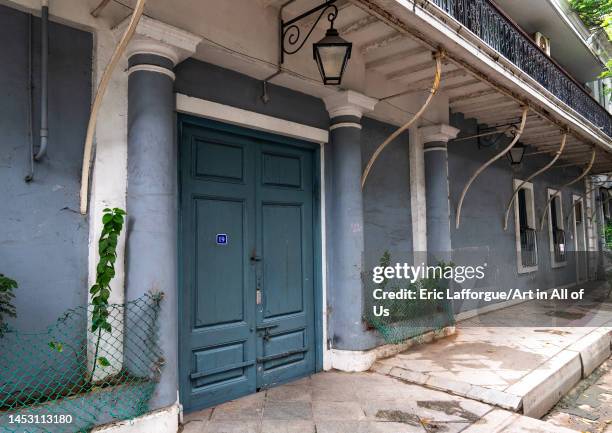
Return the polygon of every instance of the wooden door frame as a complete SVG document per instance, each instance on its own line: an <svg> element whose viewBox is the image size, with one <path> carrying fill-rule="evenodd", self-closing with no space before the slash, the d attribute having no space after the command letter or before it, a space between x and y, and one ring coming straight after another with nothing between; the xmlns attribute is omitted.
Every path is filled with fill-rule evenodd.
<svg viewBox="0 0 612 433"><path fill-rule="evenodd" d="M177 180L178 246L178 264L182 263L183 257L182 233L183 225L181 211L182 198L181 193L182 178L181 155L181 141L185 125L191 125L269 141L279 144L311 150L313 154L313 235L314 308L315 352L315 372L323 371L324 337L323 321L324 311L323 305L324 299L323 284L322 237L321 204L323 191L321 181L321 144L314 143L235 125L179 113L177 119L176 151L178 156L177 161ZM179 371L184 362L183 355L186 336L182 335L182 328L177 322L178 334L179 361L177 366L179 378L179 399L186 392L182 384L181 375L186 373ZM184 297L182 269L179 265L178 279L177 283L179 288L177 308L180 314L184 307ZM182 316L178 314L179 320Z"/></svg>

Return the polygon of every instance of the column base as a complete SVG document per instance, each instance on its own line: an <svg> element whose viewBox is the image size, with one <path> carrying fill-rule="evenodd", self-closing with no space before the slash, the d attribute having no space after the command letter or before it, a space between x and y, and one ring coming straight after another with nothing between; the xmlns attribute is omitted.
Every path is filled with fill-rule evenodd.
<svg viewBox="0 0 612 433"><path fill-rule="evenodd" d="M101 426L93 429L91 433L137 433L141 432L154 433L174 433L178 432L179 422L180 406L178 402L170 406L150 412L131 420L123 421L118 422Z"/></svg>
<svg viewBox="0 0 612 433"><path fill-rule="evenodd" d="M378 359L388 358L404 351L413 346L418 344L427 343L455 334L456 330L455 326L449 326L438 330L430 331L424 334L409 339L399 344L387 344L370 350L362 351L351 351L334 349L330 350L331 369L347 372L361 372L369 370Z"/></svg>

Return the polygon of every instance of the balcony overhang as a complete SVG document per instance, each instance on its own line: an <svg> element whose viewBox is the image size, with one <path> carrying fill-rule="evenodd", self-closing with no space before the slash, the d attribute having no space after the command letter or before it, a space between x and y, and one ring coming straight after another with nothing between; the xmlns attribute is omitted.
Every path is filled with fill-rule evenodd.
<svg viewBox="0 0 612 433"><path fill-rule="evenodd" d="M563 102L534 79L490 47L460 23L430 2L414 2L410 0L353 0L354 4L369 14L373 15L394 29L398 34L433 50L442 47L448 52L448 66L442 81L451 92L449 100L453 111L462 113L490 126L518 121L523 104L531 108L531 114L521 141L540 150L555 152L564 130L569 129L570 135L564 161L578 165L588 162L592 145L600 149L593 173L612 171L612 139L583 116ZM453 66L464 72L473 80L474 87L448 85L448 79L455 74ZM385 64L384 58L374 60L380 64ZM406 83L411 81L406 77Z"/></svg>
<svg viewBox="0 0 612 433"><path fill-rule="evenodd" d="M555 152L565 130L571 130L562 160L579 165L587 162L593 145L600 148L594 173L612 172L612 141L609 136L476 36L430 1L392 0L338 0L337 5L341 11L335 24L342 35L353 43L353 54L342 88L354 90L381 101L368 116L397 125L405 123L421 106L432 84L434 72L433 53L442 47L447 53L442 72L442 84L434 102L422 118L424 123L441 123L440 116L448 116L448 107L489 126L518 122L523 104L529 106L530 114L521 141L542 151ZM174 14L174 7L160 0L150 0L147 13L155 18L204 37L194 57L262 80L270 78L271 83L323 98L337 91L333 86L323 86L308 49L288 58L278 74L278 24L279 9L287 4L287 0L234 0L237 7L230 7L224 2L211 3L209 8L202 8L199 0L183 0L181 10L189 13ZM295 16L321 2L316 0L295 0L283 9L284 18ZM122 19L126 11L115 5L104 12L113 21ZM326 29L321 23L314 31L312 41L322 36ZM306 19L302 25L305 34L314 21Z"/></svg>

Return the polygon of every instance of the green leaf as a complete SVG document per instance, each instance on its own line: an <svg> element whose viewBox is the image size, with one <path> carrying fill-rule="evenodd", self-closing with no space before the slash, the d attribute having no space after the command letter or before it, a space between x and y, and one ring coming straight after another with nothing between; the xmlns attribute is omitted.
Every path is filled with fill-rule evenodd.
<svg viewBox="0 0 612 433"><path fill-rule="evenodd" d="M100 356L102 357L98 357L97 362L101 367L108 367L111 365L107 358Z"/></svg>
<svg viewBox="0 0 612 433"><path fill-rule="evenodd" d="M50 348L60 353L63 352L63 344L59 342L54 341L50 341L48 344Z"/></svg>

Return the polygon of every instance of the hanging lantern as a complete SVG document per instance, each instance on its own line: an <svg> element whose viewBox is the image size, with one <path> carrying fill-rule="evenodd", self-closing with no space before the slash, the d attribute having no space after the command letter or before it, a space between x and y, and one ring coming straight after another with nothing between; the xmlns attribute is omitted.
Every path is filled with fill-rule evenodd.
<svg viewBox="0 0 612 433"><path fill-rule="evenodd" d="M513 146L507 154L509 159L511 163L511 165L517 165L521 164L523 158L525 153L526 148L522 143L518 143L514 146Z"/></svg>
<svg viewBox="0 0 612 433"><path fill-rule="evenodd" d="M352 44L341 37L338 32L333 26L333 21L332 26L327 31L325 37L313 45L313 54L325 85L340 85L347 63L351 56Z"/></svg>

